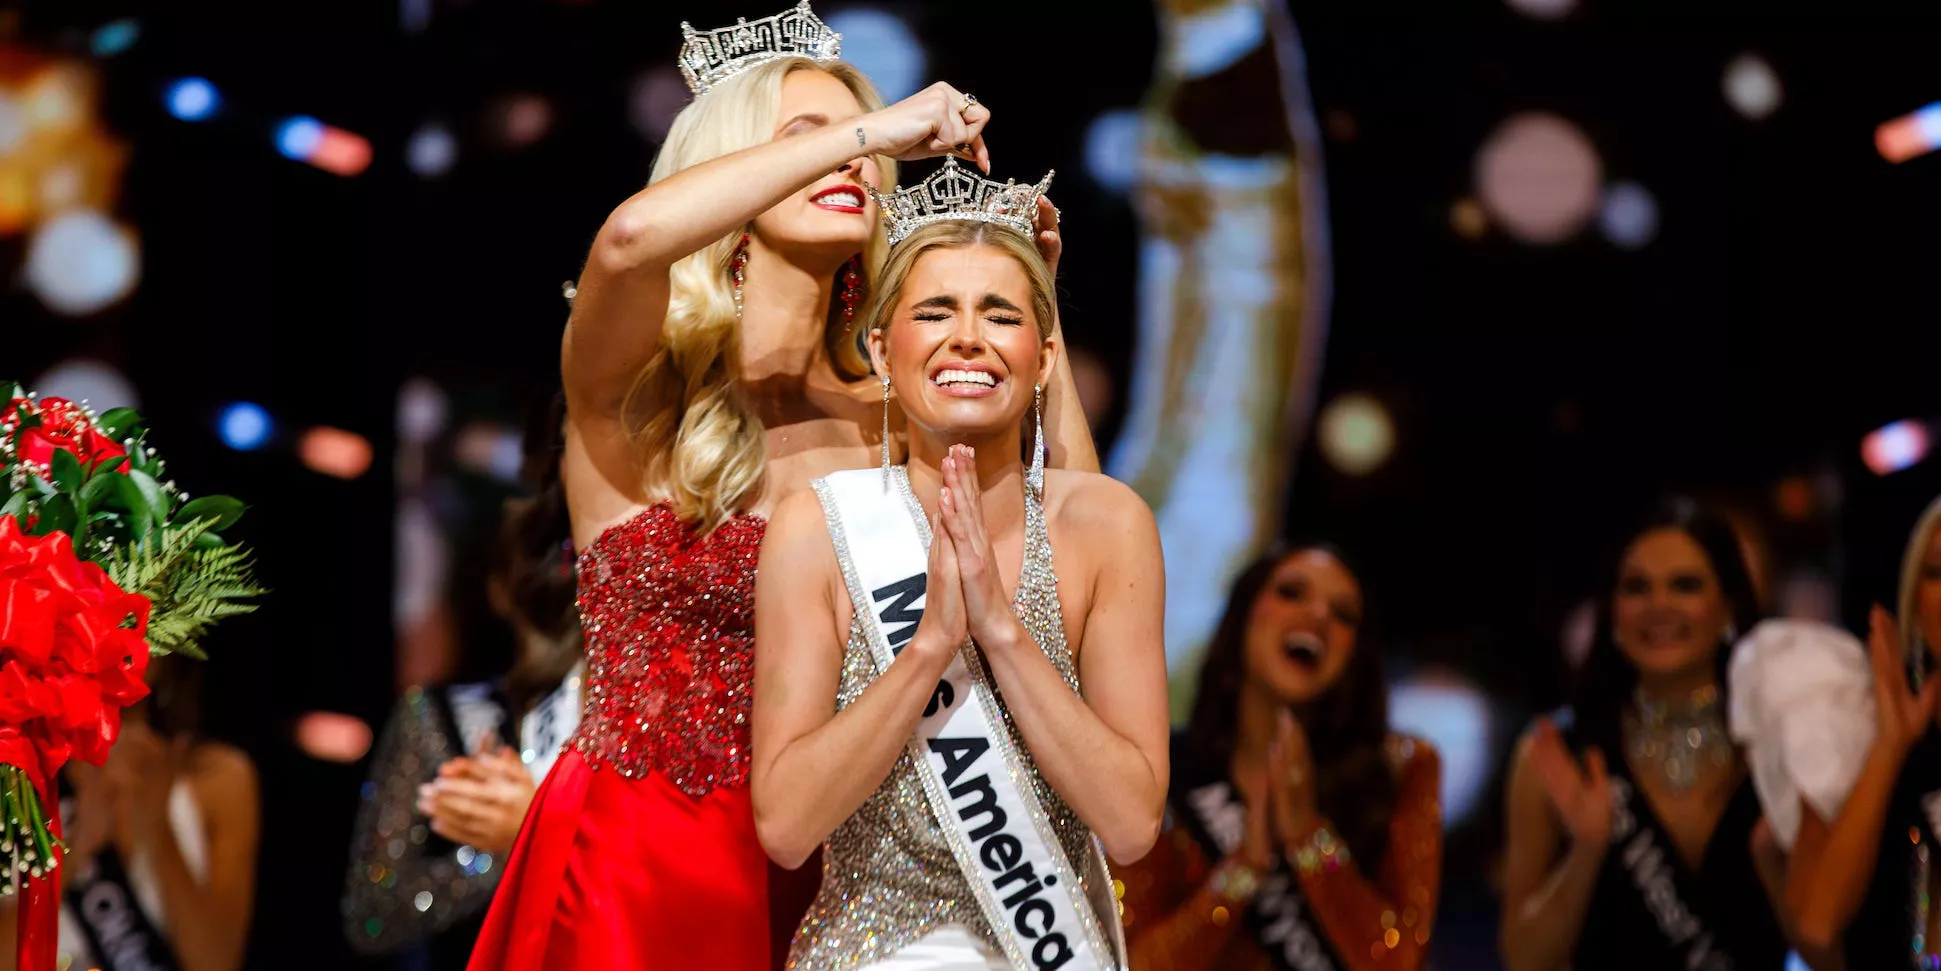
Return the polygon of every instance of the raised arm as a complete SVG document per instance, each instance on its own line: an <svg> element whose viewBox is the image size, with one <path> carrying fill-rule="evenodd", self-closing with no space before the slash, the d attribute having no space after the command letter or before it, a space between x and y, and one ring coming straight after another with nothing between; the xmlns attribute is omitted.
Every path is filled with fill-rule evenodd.
<svg viewBox="0 0 1941 971"><path fill-rule="evenodd" d="M612 210L597 234L580 280L562 346L562 373L572 412L580 422L592 416L616 417L632 382L657 348L669 296L668 269L678 260L735 230L793 193L871 153L909 160L942 154L963 143L988 168L981 132L990 115L981 104L961 110L962 94L940 82L895 105L841 123L815 114L779 120L773 140L681 170L644 188Z"/></svg>
<svg viewBox="0 0 1941 971"><path fill-rule="evenodd" d="M1861 772L1835 819L1829 824L1802 798L1800 828L1789 863L1786 882L1786 910L1803 956L1819 965L1839 949L1842 936L1864 898L1877 866L1881 835L1894 790L1907 755L1933 722L1938 681L1930 681L1918 695L1909 689L1895 633L1898 625L1878 606L1872 612L1869 645L1876 699L1877 733Z"/></svg>
<svg viewBox="0 0 1941 971"><path fill-rule="evenodd" d="M935 523L924 616L910 642L852 705L835 711L844 643L838 623L851 612L836 607L846 595L816 494L802 490L782 502L768 526L759 564L755 603L756 657L751 788L759 838L771 859L794 870L881 785L903 752L937 683L965 635L953 561Z"/></svg>
<svg viewBox="0 0 1941 971"><path fill-rule="evenodd" d="M1593 751L1586 758L1588 771L1580 770L1550 723L1541 721L1520 745L1513 759L1508 795L1508 841L1499 945L1507 971L1561 971L1569 965L1594 893L1612 831L1609 792L1602 756ZM1564 794L1562 808L1552 790Z"/></svg>
<svg viewBox="0 0 1941 971"><path fill-rule="evenodd" d="M1414 742L1413 753L1401 768L1395 809L1389 827L1389 846L1377 872L1365 872L1354 859L1334 869L1301 868L1296 853L1287 853L1317 919L1351 971L1418 971L1426 965L1437 903L1442 859L1442 831L1439 800L1440 759L1428 742Z"/></svg>
<svg viewBox="0 0 1941 971"><path fill-rule="evenodd" d="M945 480L955 501L944 505L942 517L957 549L971 636L983 650L1014 719L1044 777L1102 842L1113 860L1127 863L1143 857L1159 834L1168 779L1168 722L1163 639L1164 576L1156 525L1149 510L1128 487L1100 476L1086 476L1064 507L1072 518L1063 533L1080 538L1065 549L1084 550L1093 580L1077 658L1081 694L1074 693L1009 606L998 580L969 462L946 462Z"/></svg>

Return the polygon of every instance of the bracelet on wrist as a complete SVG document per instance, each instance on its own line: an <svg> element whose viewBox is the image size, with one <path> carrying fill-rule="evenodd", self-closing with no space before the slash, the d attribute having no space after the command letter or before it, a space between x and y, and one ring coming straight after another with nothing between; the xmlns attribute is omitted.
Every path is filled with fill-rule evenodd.
<svg viewBox="0 0 1941 971"><path fill-rule="evenodd" d="M1335 872L1350 863L1351 857L1348 847L1334 834L1328 825L1320 825L1304 840L1300 841L1291 853L1292 859L1299 873L1305 875Z"/></svg>
<svg viewBox="0 0 1941 971"><path fill-rule="evenodd" d="M1262 876L1260 871L1237 860L1229 859L1215 868L1209 881L1209 887L1215 895L1230 904L1243 904L1251 900L1257 893L1260 887Z"/></svg>

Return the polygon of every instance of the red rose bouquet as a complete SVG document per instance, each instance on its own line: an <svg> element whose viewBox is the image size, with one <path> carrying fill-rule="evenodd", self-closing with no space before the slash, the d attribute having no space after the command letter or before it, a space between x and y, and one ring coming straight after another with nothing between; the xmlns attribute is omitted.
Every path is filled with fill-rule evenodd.
<svg viewBox="0 0 1941 971"><path fill-rule="evenodd" d="M250 574L247 552L219 536L243 514L241 502L226 496L189 497L163 476L165 465L146 444L140 417L126 408L99 414L67 400L24 394L14 382L0 381L0 612L0 867L0 896L20 891L17 967L25 971L52 971L57 931L56 869L62 852L54 779L69 758L102 765L121 730L121 710L148 694L144 674L151 654L179 652L200 658L199 637L219 619L251 611L259 590Z"/></svg>

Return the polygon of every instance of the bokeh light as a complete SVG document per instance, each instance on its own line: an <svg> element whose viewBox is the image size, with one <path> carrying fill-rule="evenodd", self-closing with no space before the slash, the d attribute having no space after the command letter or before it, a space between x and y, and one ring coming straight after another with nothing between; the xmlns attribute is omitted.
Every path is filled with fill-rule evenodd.
<svg viewBox="0 0 1941 971"><path fill-rule="evenodd" d="M372 464L373 450L370 442L363 436L341 429L326 427L315 427L305 432L299 444L299 455L305 466L316 472L345 480L355 479L366 473Z"/></svg>
<svg viewBox="0 0 1941 971"><path fill-rule="evenodd" d="M1554 114L1528 113L1510 117L1490 135L1477 154L1475 169L1477 196L1496 224L1519 240L1538 245L1560 243L1578 233L1598 210L1603 165L1589 139L1576 124Z"/></svg>
<svg viewBox="0 0 1941 971"><path fill-rule="evenodd" d="M218 432L221 439L230 448L242 451L250 451L259 448L267 442L274 432L274 423L268 411L258 404L244 401L231 404L222 410L218 419Z"/></svg>
<svg viewBox="0 0 1941 971"><path fill-rule="evenodd" d="M554 119L553 107L545 98L533 93L519 93L505 98L496 103L492 110L493 127L501 141L508 146L518 148L530 145L545 137L550 130Z"/></svg>
<svg viewBox="0 0 1941 971"><path fill-rule="evenodd" d="M1621 180L1610 185L1605 192L1598 219L1601 232L1614 244L1625 249L1638 249L1650 243L1657 234L1659 222L1658 206L1652 194L1640 184Z"/></svg>
<svg viewBox="0 0 1941 971"><path fill-rule="evenodd" d="M297 747L307 755L323 761L347 764L357 762L367 753L372 743L373 733L369 724L353 716L336 712L314 711L303 715L297 720L293 735Z"/></svg>
<svg viewBox="0 0 1941 971"><path fill-rule="evenodd" d="M1395 431L1389 414L1379 401L1367 394L1351 393L1336 398L1322 410L1319 425L1319 444L1324 456L1334 468L1351 476L1367 475L1386 462L1395 447Z"/></svg>
<svg viewBox="0 0 1941 971"><path fill-rule="evenodd" d="M1783 89L1777 73L1764 59L1755 54L1745 52L1728 63L1722 79L1723 93L1728 103L1742 116L1755 120L1762 119L1774 113L1783 101Z"/></svg>
<svg viewBox="0 0 1941 971"><path fill-rule="evenodd" d="M51 310L69 316L86 316L114 304L133 290L139 278L140 263L135 233L93 210L69 210L49 220L36 231L29 246L25 269L26 283L39 300Z"/></svg>
<svg viewBox="0 0 1941 971"><path fill-rule="evenodd" d="M508 482L517 482L523 461L522 441L519 431L507 425L489 422L473 422L459 431L453 446L455 456L462 467Z"/></svg>
<svg viewBox="0 0 1941 971"><path fill-rule="evenodd" d="M1460 237L1470 240L1480 239L1488 230L1488 217L1479 202L1472 197L1463 197L1453 202L1450 212L1450 222L1452 230Z"/></svg>
<svg viewBox="0 0 1941 971"><path fill-rule="evenodd" d="M1128 109L1115 109L1104 113L1095 118L1087 128L1085 142L1085 163L1089 176L1101 186L1114 192L1124 193L1134 188L1138 175L1145 125L1138 111Z"/></svg>
<svg viewBox="0 0 1941 971"><path fill-rule="evenodd" d="M96 83L92 70L84 64L62 62L43 68L24 87L22 98L28 127L63 132L79 129L92 119Z"/></svg>
<svg viewBox="0 0 1941 971"><path fill-rule="evenodd" d="M107 363L91 358L74 358L57 363L34 379L30 386L43 396L60 397L87 404L98 411L124 407L139 408L140 402L134 386L126 376Z"/></svg>
<svg viewBox="0 0 1941 971"><path fill-rule="evenodd" d="M661 65L642 72L636 77L630 93L629 118L635 130L648 140L657 143L664 140L676 116L690 102L692 95L677 69L671 66Z"/></svg>
<svg viewBox="0 0 1941 971"><path fill-rule="evenodd" d="M441 388L429 378L415 376L405 381L400 387L396 413L397 432L402 443L426 444L443 430L448 420L450 407L449 398Z"/></svg>
<svg viewBox="0 0 1941 971"><path fill-rule="evenodd" d="M90 39L90 49L96 57L107 58L124 52L135 44L141 34L138 21L128 18L108 22L96 30Z"/></svg>
<svg viewBox="0 0 1941 971"><path fill-rule="evenodd" d="M1941 147L1941 101L1884 123L1877 128L1875 138L1877 151L1889 162L1900 163L1927 153Z"/></svg>
<svg viewBox="0 0 1941 971"><path fill-rule="evenodd" d="M406 166L421 177L434 178L444 175L454 166L458 152L457 141L450 131L442 125L429 123L420 127L409 139L406 146Z"/></svg>
<svg viewBox="0 0 1941 971"><path fill-rule="evenodd" d="M881 9L866 7L852 7L835 12L825 19L829 27L842 35L842 58L859 68L870 78L886 101L893 103L914 94L926 81L926 54L923 45L907 22L897 15Z"/></svg>
<svg viewBox="0 0 1941 971"><path fill-rule="evenodd" d="M171 115L185 121L201 121L212 117L220 107L221 101L219 93L213 84L200 77L183 78L169 86L164 99Z"/></svg>
<svg viewBox="0 0 1941 971"><path fill-rule="evenodd" d="M1541 20L1561 20L1575 11L1578 5L1577 0L1506 0L1509 7L1519 13L1531 18Z"/></svg>
<svg viewBox="0 0 1941 971"><path fill-rule="evenodd" d="M1481 688L1459 674L1438 670L1391 685L1389 696L1390 725L1396 731L1426 738L1441 756L1441 799L1445 826L1454 826L1475 811L1487 786L1495 748L1491 706Z"/></svg>
<svg viewBox="0 0 1941 971"><path fill-rule="evenodd" d="M1888 424L1870 433L1863 439L1861 451L1864 464L1877 475L1885 476L1914 466L1925 458L1930 448L1929 430L1922 423L1912 420L1903 420Z"/></svg>

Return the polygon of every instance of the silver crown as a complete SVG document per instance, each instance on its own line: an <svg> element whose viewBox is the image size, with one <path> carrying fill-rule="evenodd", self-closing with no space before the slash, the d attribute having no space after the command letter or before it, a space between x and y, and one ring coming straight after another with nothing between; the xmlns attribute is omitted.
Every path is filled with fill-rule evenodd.
<svg viewBox="0 0 1941 971"><path fill-rule="evenodd" d="M754 66L781 58L799 56L825 63L840 57L841 37L814 15L807 0L801 0L793 9L751 22L741 17L735 25L697 32L687 21L681 24L685 40L679 56L679 65L687 84L697 97L706 94L713 86Z"/></svg>
<svg viewBox="0 0 1941 971"><path fill-rule="evenodd" d="M1001 183L983 178L958 166L954 158L946 156L944 166L915 186L886 194L868 188L880 207L890 245L898 243L922 226L941 221L964 220L1001 224L1031 238L1038 200L1047 190L1055 173L1049 171L1037 185L1021 185L1012 180Z"/></svg>

